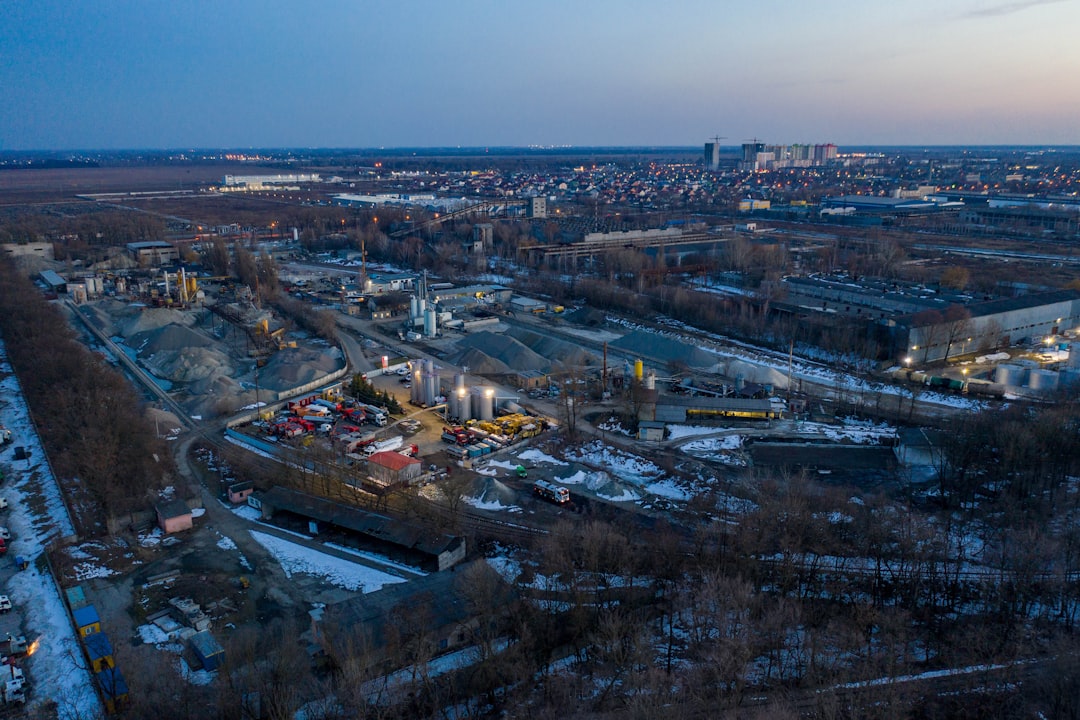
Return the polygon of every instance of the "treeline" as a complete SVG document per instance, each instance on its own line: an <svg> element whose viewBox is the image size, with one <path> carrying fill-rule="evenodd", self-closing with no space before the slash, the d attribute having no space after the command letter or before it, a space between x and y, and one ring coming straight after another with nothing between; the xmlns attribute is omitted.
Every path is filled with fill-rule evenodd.
<svg viewBox="0 0 1080 720"><path fill-rule="evenodd" d="M76 259L93 262L106 257L108 249L134 242L165 239L166 227L162 219L143 213L128 211L113 210L78 214L57 219L44 216L25 217L15 221L0 224L0 243L21 243L38 242L50 237L53 241L55 257L59 260Z"/></svg>
<svg viewBox="0 0 1080 720"><path fill-rule="evenodd" d="M59 308L47 302L31 282L6 261L0 263L0 332L10 361L35 420L42 443L68 499L78 534L95 535L106 531L105 519L148 507L151 492L163 486L173 470L172 455L143 415L144 403L126 379L78 341Z"/></svg>

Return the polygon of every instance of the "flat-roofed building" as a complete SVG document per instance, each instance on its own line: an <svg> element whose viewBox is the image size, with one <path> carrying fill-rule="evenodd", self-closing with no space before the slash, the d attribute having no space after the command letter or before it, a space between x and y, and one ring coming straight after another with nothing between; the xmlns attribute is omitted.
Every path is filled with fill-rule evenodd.
<svg viewBox="0 0 1080 720"><path fill-rule="evenodd" d="M157 267L174 263L178 261L180 257L179 252L176 247L165 241L146 241L142 242L128 243L126 247L140 267Z"/></svg>

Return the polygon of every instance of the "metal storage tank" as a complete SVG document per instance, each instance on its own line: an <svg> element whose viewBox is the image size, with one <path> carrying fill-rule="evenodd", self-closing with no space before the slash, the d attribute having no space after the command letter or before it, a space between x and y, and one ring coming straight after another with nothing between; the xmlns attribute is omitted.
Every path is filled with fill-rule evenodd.
<svg viewBox="0 0 1080 720"><path fill-rule="evenodd" d="M640 358L634 361L634 378L640 382L643 378L643 362Z"/></svg>
<svg viewBox="0 0 1080 720"><path fill-rule="evenodd" d="M463 387L453 389L448 399L450 416L458 418L460 422L464 423L472 418L470 397L467 389Z"/></svg>
<svg viewBox="0 0 1080 720"><path fill-rule="evenodd" d="M410 297L410 310L409 315L410 321L415 320L419 315L419 298L414 295Z"/></svg>
<svg viewBox="0 0 1080 720"><path fill-rule="evenodd" d="M421 404L423 391L422 374L419 368L419 363L414 362L413 369L411 373L412 377L412 383L410 391L410 401L414 404Z"/></svg>
<svg viewBox="0 0 1080 720"><path fill-rule="evenodd" d="M1068 387L1075 387L1080 386L1080 370L1068 368L1060 372L1059 381L1059 386L1063 388ZM1080 348L1078 348L1078 352L1080 352Z"/></svg>
<svg viewBox="0 0 1080 720"><path fill-rule="evenodd" d="M1041 390L1048 391L1055 390L1058 385L1058 373L1052 370L1040 369L1032 369L1029 374L1028 379L1028 387L1033 390Z"/></svg>
<svg viewBox="0 0 1080 720"><path fill-rule="evenodd" d="M506 412L512 414L526 414L523 408L516 402L507 398L501 403L496 402L496 405Z"/></svg>
<svg viewBox="0 0 1080 720"><path fill-rule="evenodd" d="M996 367L994 373L994 382L1008 386L1018 387L1023 385L1027 377L1028 369L1021 366L1009 364L1003 364Z"/></svg>
<svg viewBox="0 0 1080 720"><path fill-rule="evenodd" d="M434 405L439 394L439 378L434 368L434 363L430 360L426 362L426 369L423 380L424 394L424 402L428 405Z"/></svg>
<svg viewBox="0 0 1080 720"><path fill-rule="evenodd" d="M654 371L649 371L644 380L644 388L647 390L655 390L656 384L656 375Z"/></svg>
<svg viewBox="0 0 1080 720"><path fill-rule="evenodd" d="M489 421L493 419L494 415L494 388L490 387L478 387L473 389L473 415L476 419L484 421Z"/></svg>
<svg viewBox="0 0 1080 720"><path fill-rule="evenodd" d="M1072 342L1069 346L1069 353L1066 366L1071 370L1080 370L1080 342Z"/></svg>
<svg viewBox="0 0 1080 720"><path fill-rule="evenodd" d="M436 314L434 308L426 308L424 315L424 335L429 338L434 338L436 335L437 327Z"/></svg>

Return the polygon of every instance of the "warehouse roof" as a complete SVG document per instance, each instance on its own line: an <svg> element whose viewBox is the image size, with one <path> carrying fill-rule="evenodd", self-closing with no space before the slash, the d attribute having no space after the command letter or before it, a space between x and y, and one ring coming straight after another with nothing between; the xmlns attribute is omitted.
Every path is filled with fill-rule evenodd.
<svg viewBox="0 0 1080 720"><path fill-rule="evenodd" d="M287 511L321 522L330 524L409 549L435 556L454 549L463 541L460 537L429 531L392 518L363 510L359 508L342 505L329 500L277 486L270 489L262 498L264 506Z"/></svg>
<svg viewBox="0 0 1080 720"><path fill-rule="evenodd" d="M404 455L396 451L384 451L375 453L368 458L368 462L396 471L399 471L410 465L419 465L420 461L415 458Z"/></svg>

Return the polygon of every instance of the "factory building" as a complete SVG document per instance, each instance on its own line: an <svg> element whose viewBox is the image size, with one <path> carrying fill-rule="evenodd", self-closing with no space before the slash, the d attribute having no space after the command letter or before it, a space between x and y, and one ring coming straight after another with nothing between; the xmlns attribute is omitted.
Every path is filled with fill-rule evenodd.
<svg viewBox="0 0 1080 720"><path fill-rule="evenodd" d="M942 361L969 353L1001 348L1060 334L1080 327L1080 290L1061 290L972 304L950 318L947 313L921 312L885 322L892 335L894 355L913 363Z"/></svg>
<svg viewBox="0 0 1080 720"><path fill-rule="evenodd" d="M177 248L165 241L145 241L126 244L126 248L140 267L159 267L177 262L180 256Z"/></svg>

